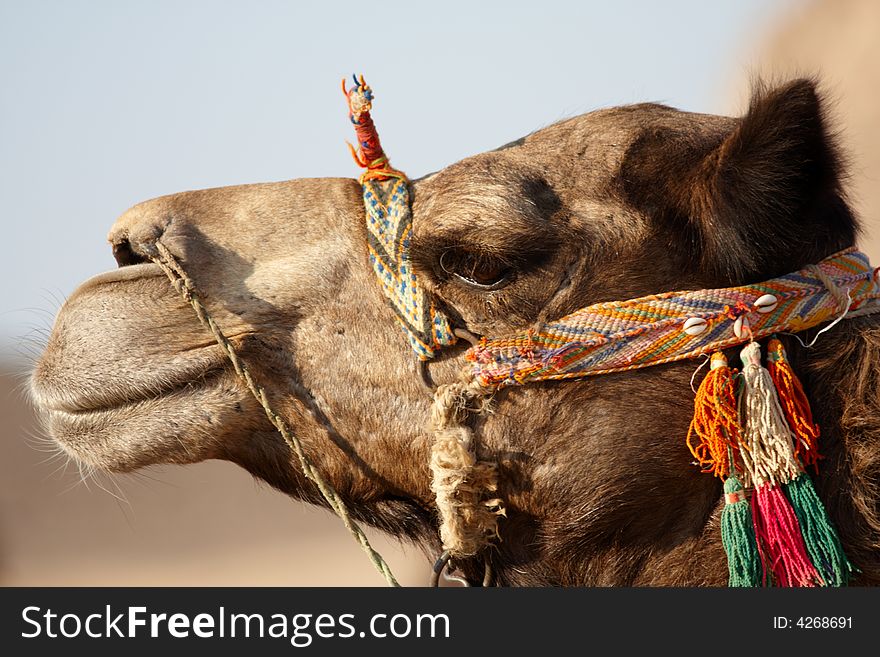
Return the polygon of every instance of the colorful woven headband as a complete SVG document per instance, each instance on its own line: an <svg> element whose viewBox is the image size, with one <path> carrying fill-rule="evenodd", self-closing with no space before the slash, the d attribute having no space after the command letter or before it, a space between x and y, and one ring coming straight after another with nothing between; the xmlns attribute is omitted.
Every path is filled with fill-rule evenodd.
<svg viewBox="0 0 880 657"><path fill-rule="evenodd" d="M532 381L575 378L635 369L694 357L781 332L801 332L846 313L851 316L880 311L880 285L866 255L850 247L800 271L760 283L732 288L664 293L635 299L594 304L562 318L510 338L484 340L468 352L467 358L474 363L474 375L487 387L521 384Z"/></svg>
<svg viewBox="0 0 880 657"><path fill-rule="evenodd" d="M503 501L497 498L496 464L477 460L474 432L461 409L484 409L487 397L501 387L537 381L572 379L635 369L711 354L711 365L695 397L695 412L686 443L701 469L722 479L725 503L720 518L731 586L841 586L847 584L854 570L805 469L817 467L819 430L813 421L807 397L778 340L770 340L765 368L757 340L781 332L797 333L833 320L823 331L843 319L880 312L880 283L866 256L852 247L799 271L756 284L712 290L669 292L630 300L598 303L512 337L482 340L465 354L472 365L468 380L438 387L431 419L434 436L431 458L432 486L441 520L440 533L444 548L454 557L474 556L497 535L498 516L505 514ZM412 223L407 177L390 166L369 113L373 93L361 77L346 95L359 144L350 151L361 168L371 263L416 355L424 361L455 340L450 322L419 284L408 260ZM730 367L722 349L743 344L740 370Z"/></svg>

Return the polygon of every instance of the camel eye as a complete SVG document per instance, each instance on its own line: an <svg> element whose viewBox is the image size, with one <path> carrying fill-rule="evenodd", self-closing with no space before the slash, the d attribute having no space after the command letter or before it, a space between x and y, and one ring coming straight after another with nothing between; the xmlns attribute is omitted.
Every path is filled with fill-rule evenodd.
<svg viewBox="0 0 880 657"><path fill-rule="evenodd" d="M440 258L440 267L446 274L451 276L464 285L484 291L490 291L499 289L510 283L513 277L513 269L505 263L490 256L480 255L452 250L446 250Z"/></svg>

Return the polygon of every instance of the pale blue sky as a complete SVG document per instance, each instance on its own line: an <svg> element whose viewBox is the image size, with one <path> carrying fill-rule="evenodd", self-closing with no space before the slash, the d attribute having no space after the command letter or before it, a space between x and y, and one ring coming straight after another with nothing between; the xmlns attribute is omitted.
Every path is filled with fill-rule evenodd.
<svg viewBox="0 0 880 657"><path fill-rule="evenodd" d="M344 142L351 137L338 80L354 71L363 71L377 95L374 113L386 148L397 165L414 177L511 140L558 119L608 105L653 99L695 111L720 111L729 83L753 62L750 49L797 0L715 0L559 2L258 2L81 2L0 0L0 199L5 246L0 263L0 342L5 353L35 326L46 326L57 302L85 278L115 266L104 238L115 217L141 199L188 189L311 176L356 176Z"/></svg>

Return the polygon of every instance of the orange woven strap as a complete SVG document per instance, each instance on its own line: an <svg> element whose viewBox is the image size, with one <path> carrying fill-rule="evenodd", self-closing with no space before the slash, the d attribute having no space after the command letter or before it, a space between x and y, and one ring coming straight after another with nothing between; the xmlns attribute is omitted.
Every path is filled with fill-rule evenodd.
<svg viewBox="0 0 880 657"><path fill-rule="evenodd" d="M596 304L513 337L484 340L468 352L467 357L473 364L473 372L483 385L491 388L544 380L567 379L635 369L694 357L779 332L799 332L835 318L880 312L880 285L866 255L852 247L797 272L752 285L721 289L671 292L634 299Z"/></svg>

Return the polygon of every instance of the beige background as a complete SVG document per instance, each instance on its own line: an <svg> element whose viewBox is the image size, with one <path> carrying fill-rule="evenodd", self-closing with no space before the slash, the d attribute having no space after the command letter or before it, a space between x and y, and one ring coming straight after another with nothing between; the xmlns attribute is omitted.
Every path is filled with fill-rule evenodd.
<svg viewBox="0 0 880 657"><path fill-rule="evenodd" d="M327 513L293 503L230 464L211 462L183 468L154 468L140 474L118 477L100 476L82 483L75 467L53 457L48 445L40 438L22 392L22 376L7 368L0 380L0 493L0 584L13 585L379 585L383 583L337 521ZM852 199L865 221L873 225L872 236L863 242L875 263L880 260L880 134L880 3L869 0L828 0L792 8L773 29L756 29L757 42L743 44L741 55L718 77L729 81L719 85L718 112L737 113L744 107L749 70L820 74L830 95L838 100L833 111L845 145L852 158ZM405 585L426 582L428 561L416 550L408 550L386 538L376 536L376 543Z"/></svg>
<svg viewBox="0 0 880 657"><path fill-rule="evenodd" d="M875 264L880 260L880 3L875 0L823 0L804 4L786 14L766 41L762 39L754 49L744 48L744 55L736 64L731 90L722 95L722 113L735 113L747 104L750 77L757 74L770 79L783 79L797 75L818 75L823 89L830 101L829 106L832 123L849 158L850 179L847 186L850 198L867 230L861 244Z"/></svg>

